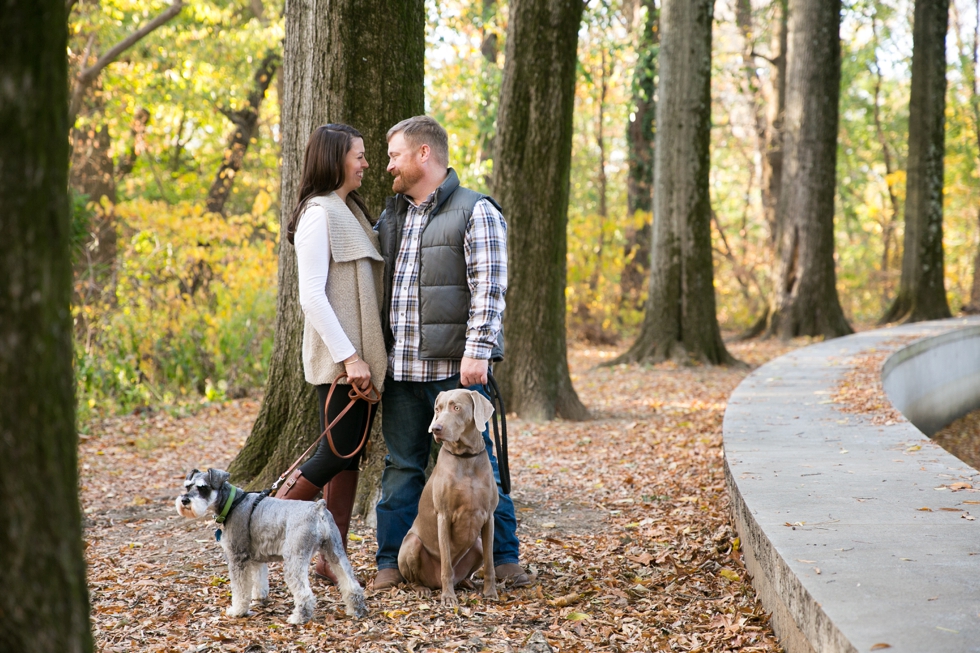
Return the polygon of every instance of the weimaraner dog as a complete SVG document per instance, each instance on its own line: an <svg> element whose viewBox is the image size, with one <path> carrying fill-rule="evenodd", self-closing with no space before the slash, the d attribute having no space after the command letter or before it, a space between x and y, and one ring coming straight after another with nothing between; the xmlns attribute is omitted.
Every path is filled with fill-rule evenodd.
<svg viewBox="0 0 980 653"><path fill-rule="evenodd" d="M456 607L458 603L454 588L484 564L484 598L497 600L495 572L493 563L494 511L498 502L497 488L482 434L493 411L491 403L478 392L460 389L440 393L436 399L430 430L436 442L443 443L435 467L422 493L417 517L401 545L398 558L399 571L408 582L433 589L442 588L442 606Z"/></svg>

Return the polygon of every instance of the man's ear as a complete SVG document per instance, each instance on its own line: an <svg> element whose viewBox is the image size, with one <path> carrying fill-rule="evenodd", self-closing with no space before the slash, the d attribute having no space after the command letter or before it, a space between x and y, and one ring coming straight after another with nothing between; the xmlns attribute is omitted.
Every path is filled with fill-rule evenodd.
<svg viewBox="0 0 980 653"><path fill-rule="evenodd" d="M474 421L478 429L481 433L487 428L487 424L494 411L493 404L483 395L476 391L469 391L473 404L473 413Z"/></svg>
<svg viewBox="0 0 980 653"><path fill-rule="evenodd" d="M230 474L227 472L219 469L209 468L208 471L208 482L211 487L215 489L220 489L225 482L230 478Z"/></svg>
<svg viewBox="0 0 980 653"><path fill-rule="evenodd" d="M431 155L431 147L427 144L421 144L418 150L419 159L421 163L427 162Z"/></svg>

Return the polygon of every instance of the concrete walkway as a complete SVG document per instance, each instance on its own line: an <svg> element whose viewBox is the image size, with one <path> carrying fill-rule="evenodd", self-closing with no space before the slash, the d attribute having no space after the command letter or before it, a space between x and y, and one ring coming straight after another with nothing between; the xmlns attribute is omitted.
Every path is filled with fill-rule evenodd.
<svg viewBox="0 0 980 653"><path fill-rule="evenodd" d="M900 337L925 338L980 324L978 318L932 322L862 333L798 350L765 365L746 378L730 398L723 423L726 472L736 526L741 537L747 566L765 607L773 612L773 626L788 653L885 650L899 652L980 651L980 492L952 489L954 483L969 483L980 489L980 473L938 447L908 420L885 426L873 426L867 416L841 413L829 398L851 367L851 358ZM961 369L980 370L979 328L975 340L947 336L947 357L954 340L963 344L960 367L929 358L927 345L904 357L911 362L899 374L898 354L886 364L891 394L907 393L899 403L915 402L931 394L934 406L951 402ZM958 393L958 411L979 398ZM921 370L940 370L931 376Z"/></svg>

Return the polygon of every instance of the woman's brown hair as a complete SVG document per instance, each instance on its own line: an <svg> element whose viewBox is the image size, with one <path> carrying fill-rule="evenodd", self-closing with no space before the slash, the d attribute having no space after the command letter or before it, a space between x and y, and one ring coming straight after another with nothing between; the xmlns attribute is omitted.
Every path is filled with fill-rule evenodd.
<svg viewBox="0 0 980 653"><path fill-rule="evenodd" d="M317 128L311 135L306 148L298 195L298 200L287 226L287 239L292 245L300 219L308 201L313 197L328 194L342 187L345 182L345 160L355 138L364 138L355 128L342 124L327 124ZM352 190L348 195L361 210L370 222L374 222L365 203L356 190Z"/></svg>

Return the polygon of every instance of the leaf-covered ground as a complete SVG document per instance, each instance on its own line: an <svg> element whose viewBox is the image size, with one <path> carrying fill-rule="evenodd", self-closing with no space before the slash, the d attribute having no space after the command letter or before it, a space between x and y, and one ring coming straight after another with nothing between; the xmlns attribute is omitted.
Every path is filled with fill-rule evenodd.
<svg viewBox="0 0 980 653"><path fill-rule="evenodd" d="M429 598L406 588L368 594L369 618L356 622L345 616L336 589L312 580L319 601L313 622L296 628L285 623L292 606L277 564L270 567L271 602L244 620L224 616L230 597L226 566L209 521L191 521L177 516L172 505L188 468L226 467L247 437L259 400L247 399L209 407L190 417L176 418L160 412L110 419L94 424L80 445L80 469L94 629L99 651L231 651L253 653L272 651L519 651L534 631L541 631L555 651L779 651L779 646L746 575L728 515L728 497L724 484L721 427L726 398L749 370L674 365L594 367L619 351L572 346L569 355L575 386L596 419L588 422L527 423L512 417L509 421L511 463L523 561L536 576L531 588L502 588L500 602L485 602L479 593L463 593L457 614L442 608L436 592ZM363 584L373 577L374 533L356 520L352 527L351 561ZM793 347L770 341L731 345L732 353L753 367Z"/></svg>

